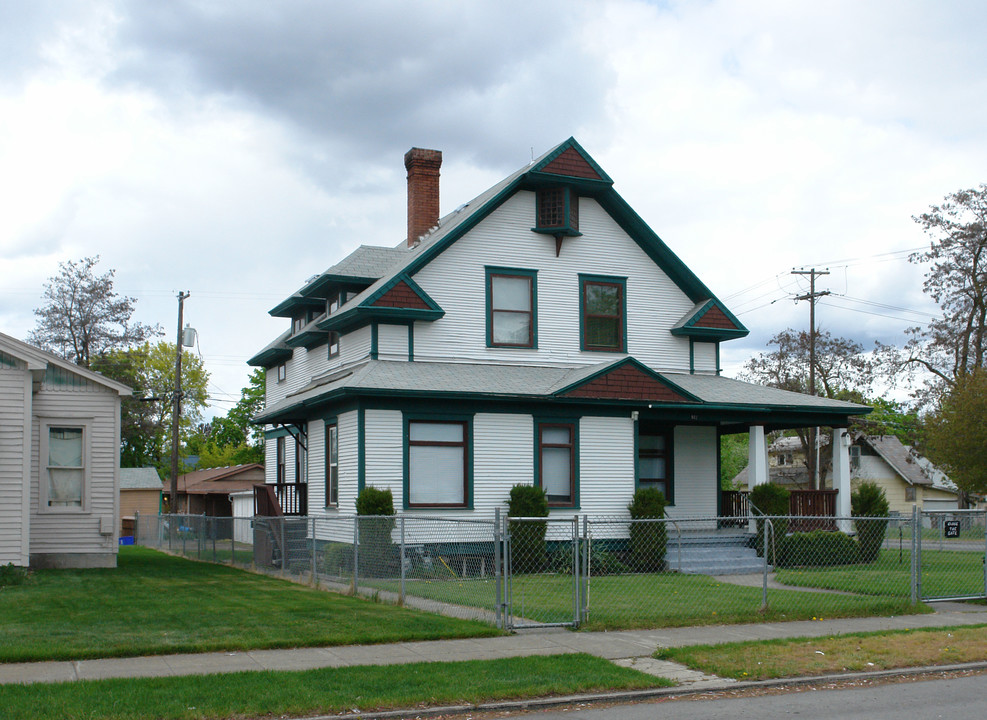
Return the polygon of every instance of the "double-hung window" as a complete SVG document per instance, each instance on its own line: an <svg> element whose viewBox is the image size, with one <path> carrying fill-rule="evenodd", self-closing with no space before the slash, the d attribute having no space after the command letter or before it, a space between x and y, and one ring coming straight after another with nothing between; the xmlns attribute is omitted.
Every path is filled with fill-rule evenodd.
<svg viewBox="0 0 987 720"><path fill-rule="evenodd" d="M338 507L338 427L336 423L327 423L325 427L325 503L327 507Z"/></svg>
<svg viewBox="0 0 987 720"><path fill-rule="evenodd" d="M85 506L87 463L87 450L86 425L71 423L53 423L42 425L44 445L42 452L45 459L45 495L42 503L45 510L60 511L83 510Z"/></svg>
<svg viewBox="0 0 987 720"><path fill-rule="evenodd" d="M276 438L276 482L283 485L286 481L286 440L283 435Z"/></svg>
<svg viewBox="0 0 987 720"><path fill-rule="evenodd" d="M489 347L505 347L532 348L536 347L537 304L536 299L536 271L487 267L486 273L487 321L487 343Z"/></svg>
<svg viewBox="0 0 987 720"><path fill-rule="evenodd" d="M622 278L580 275L581 349L587 351L599 351L626 352L626 281Z"/></svg>
<svg viewBox="0 0 987 720"><path fill-rule="evenodd" d="M307 483L307 424L298 425L297 434L295 437L295 483Z"/></svg>
<svg viewBox="0 0 987 720"><path fill-rule="evenodd" d="M536 424L538 445L537 452L538 465L537 472L537 483L545 491L549 505L559 507L575 507L578 501L577 492L576 423L553 423L543 422Z"/></svg>
<svg viewBox="0 0 987 720"><path fill-rule="evenodd" d="M669 504L674 504L674 492L672 470L672 447L671 432L655 432L653 433L641 433L638 438L638 462L637 471L639 488L655 488L661 491Z"/></svg>
<svg viewBox="0 0 987 720"><path fill-rule="evenodd" d="M339 356L340 346L339 333L331 330L328 334L328 357L333 358Z"/></svg>
<svg viewBox="0 0 987 720"><path fill-rule="evenodd" d="M409 420L407 424L406 500L408 507L467 507L469 503L470 449L470 423L466 421L422 420Z"/></svg>

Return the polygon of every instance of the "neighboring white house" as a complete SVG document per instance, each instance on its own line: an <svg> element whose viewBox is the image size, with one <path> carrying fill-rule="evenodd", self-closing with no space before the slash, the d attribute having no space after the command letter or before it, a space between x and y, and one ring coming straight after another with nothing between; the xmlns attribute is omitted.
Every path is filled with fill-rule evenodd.
<svg viewBox="0 0 987 720"><path fill-rule="evenodd" d="M439 215L439 151L414 149L407 154L409 237L397 247L363 246L304 285L270 312L286 320L286 331L249 361L267 369L267 408L255 419L266 426L266 479L286 499L295 483L305 485L307 502L296 511L318 516L353 513L356 494L365 484L392 489L398 511L452 517L489 517L506 503L512 484L544 486L554 515L565 516L578 511L624 515L636 487L656 487L666 493L671 517L714 516L719 510L719 435L750 431L752 457L766 459L765 431L817 425L845 428L849 417L870 411L866 407L744 383L720 375L720 343L747 335L748 330L618 195L605 171L571 138L441 219ZM838 467L849 468L848 445L840 440ZM767 481L766 462L759 461L752 483ZM848 469L840 481L849 504Z"/></svg>
<svg viewBox="0 0 987 720"><path fill-rule="evenodd" d="M0 564L45 567L116 567L119 505L120 397L132 393L128 387L0 333Z"/></svg>
<svg viewBox="0 0 987 720"><path fill-rule="evenodd" d="M959 491L955 484L926 458L920 455L893 435L858 435L852 449L852 474L854 487L860 480L873 482L883 488L891 511L904 515L911 515L913 505L923 510L956 510L959 506Z"/></svg>

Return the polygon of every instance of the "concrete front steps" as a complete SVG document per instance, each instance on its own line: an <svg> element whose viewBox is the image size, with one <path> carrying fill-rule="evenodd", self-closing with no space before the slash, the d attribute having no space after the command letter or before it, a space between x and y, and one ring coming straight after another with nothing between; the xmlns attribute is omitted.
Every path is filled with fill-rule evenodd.
<svg viewBox="0 0 987 720"><path fill-rule="evenodd" d="M715 533L682 533L681 538L673 532L668 533L666 559L669 570L690 574L722 575L735 574L749 574L764 571L764 560L758 556L755 549L749 546L750 535L744 531L726 532L721 530ZM681 552L678 550L681 541Z"/></svg>

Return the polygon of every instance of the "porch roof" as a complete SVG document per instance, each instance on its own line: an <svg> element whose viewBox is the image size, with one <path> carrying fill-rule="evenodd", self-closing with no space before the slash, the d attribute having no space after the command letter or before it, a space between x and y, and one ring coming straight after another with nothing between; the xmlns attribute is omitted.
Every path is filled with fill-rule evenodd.
<svg viewBox="0 0 987 720"><path fill-rule="evenodd" d="M773 425L804 421L808 423L829 420L834 424L846 423L847 416L865 414L871 410L867 406L810 396L753 384L720 376L649 372L658 380L690 397L684 402L673 402L657 397L564 397L563 393L587 379L604 375L611 369L628 364L628 358L622 357L608 363L575 367L524 366L497 364L426 362L369 361L314 378L311 383L269 407L255 418L255 423L282 423L303 420L314 414L314 409L347 397L391 397L503 401L508 400L539 402L595 404L622 407L659 419L668 411L679 410L689 414L689 419L726 424L758 424Z"/></svg>

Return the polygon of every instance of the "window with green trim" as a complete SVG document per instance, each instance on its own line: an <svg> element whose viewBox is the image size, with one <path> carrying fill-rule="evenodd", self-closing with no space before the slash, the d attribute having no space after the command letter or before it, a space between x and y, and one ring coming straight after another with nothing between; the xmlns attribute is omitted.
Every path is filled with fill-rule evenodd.
<svg viewBox="0 0 987 720"><path fill-rule="evenodd" d="M625 327L626 311L625 285L624 280L581 277L581 348L587 351L601 351L624 352L626 348Z"/></svg>
<svg viewBox="0 0 987 720"><path fill-rule="evenodd" d="M338 332L330 331L328 334L328 358L333 358L338 356L340 351L340 336Z"/></svg>
<svg viewBox="0 0 987 720"><path fill-rule="evenodd" d="M637 483L639 488L655 488L661 491L669 504L674 504L674 490L672 468L672 432L642 432L638 438L638 444Z"/></svg>
<svg viewBox="0 0 987 720"><path fill-rule="evenodd" d="M536 344L536 272L528 270L515 270L504 268L487 268L486 286L487 308L487 331L488 347L506 347L533 348Z"/></svg>
<svg viewBox="0 0 987 720"><path fill-rule="evenodd" d="M325 501L326 507L338 507L338 427L336 423L327 423L325 427Z"/></svg>
<svg viewBox="0 0 987 720"><path fill-rule="evenodd" d="M468 503L467 487L469 476L469 423L463 421L413 420L408 422L407 501L408 507L466 507Z"/></svg>
<svg viewBox="0 0 987 720"><path fill-rule="evenodd" d="M576 479L577 475L576 462L576 431L574 423L539 423L537 427L538 445L537 451L538 455L537 484L544 489L549 505L555 507L573 507L576 503Z"/></svg>
<svg viewBox="0 0 987 720"><path fill-rule="evenodd" d="M578 234L579 223L578 210L578 196L572 188L566 187L551 187L538 190L536 196L536 227L540 230L556 230Z"/></svg>

